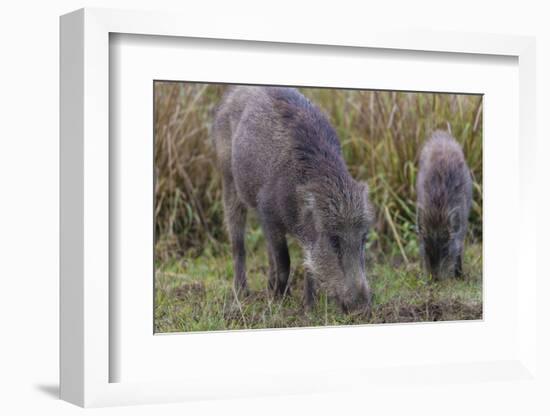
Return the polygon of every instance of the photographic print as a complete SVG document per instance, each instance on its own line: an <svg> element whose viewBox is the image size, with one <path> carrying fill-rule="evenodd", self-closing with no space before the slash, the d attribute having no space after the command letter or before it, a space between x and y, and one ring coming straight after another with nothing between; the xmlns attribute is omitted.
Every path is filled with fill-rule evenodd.
<svg viewBox="0 0 550 416"><path fill-rule="evenodd" d="M158 333L440 321L482 320L482 219L483 185L482 128L483 96L473 94L366 90L154 81L154 186L155 266L154 330Z"/></svg>

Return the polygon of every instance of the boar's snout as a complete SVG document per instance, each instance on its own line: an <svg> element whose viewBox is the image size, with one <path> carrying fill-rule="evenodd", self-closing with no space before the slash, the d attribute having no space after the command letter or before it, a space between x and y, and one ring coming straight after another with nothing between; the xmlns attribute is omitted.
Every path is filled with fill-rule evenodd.
<svg viewBox="0 0 550 416"><path fill-rule="evenodd" d="M428 265L427 270L431 276L433 280L438 281L448 278L452 276L454 272L452 265L453 263L451 259L446 258L441 260L441 262L435 265Z"/></svg>
<svg viewBox="0 0 550 416"><path fill-rule="evenodd" d="M439 268L440 267L432 267L428 266L428 273L434 281L438 281L442 279L442 274Z"/></svg>
<svg viewBox="0 0 550 416"><path fill-rule="evenodd" d="M441 243L442 242L436 243L429 241L427 245L424 249L425 263L427 272L431 276L433 280L438 281L452 276L454 272L454 266L460 251L460 245L453 241Z"/></svg>
<svg viewBox="0 0 550 416"><path fill-rule="evenodd" d="M350 313L370 316L372 300L372 294L365 279L362 279L358 282L357 282L339 299L341 308L344 313Z"/></svg>

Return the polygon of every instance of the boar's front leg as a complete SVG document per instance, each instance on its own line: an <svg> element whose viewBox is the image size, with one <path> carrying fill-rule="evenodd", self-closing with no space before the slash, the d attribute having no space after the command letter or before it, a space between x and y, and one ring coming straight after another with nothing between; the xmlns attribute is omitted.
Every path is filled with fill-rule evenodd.
<svg viewBox="0 0 550 416"><path fill-rule="evenodd" d="M278 297L282 297L290 294L290 289L288 285L290 269L290 258L286 238L284 235L270 235L269 237L266 235L268 246L270 260L269 283L268 281L269 287L273 294Z"/></svg>
<svg viewBox="0 0 550 416"><path fill-rule="evenodd" d="M260 215L263 230L266 240L269 258L269 278L268 282L269 288L276 297L280 297L289 294L288 282L290 269L290 258L284 228L270 216L269 211L262 211Z"/></svg>
<svg viewBox="0 0 550 416"><path fill-rule="evenodd" d="M455 277L459 278L463 277L462 262L462 254L459 254L456 260L454 273L455 275Z"/></svg>
<svg viewBox="0 0 550 416"><path fill-rule="evenodd" d="M245 296L248 294L248 288L246 274L246 261L245 242L244 238L245 234L247 207L239 199L234 185L232 180L224 180L223 187L223 198L225 219L231 243L234 269L234 287L237 294Z"/></svg>

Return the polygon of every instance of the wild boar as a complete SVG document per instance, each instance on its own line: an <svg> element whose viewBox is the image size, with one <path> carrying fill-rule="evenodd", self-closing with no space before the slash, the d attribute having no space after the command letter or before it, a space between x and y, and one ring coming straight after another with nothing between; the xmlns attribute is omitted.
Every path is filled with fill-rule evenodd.
<svg viewBox="0 0 550 416"><path fill-rule="evenodd" d="M357 182L350 176L342 156L337 134L321 111L294 88L239 86L230 88L223 98L217 110L212 128L212 136L222 177L224 214L232 247L234 266L234 286L237 293L247 292L244 235L248 208L256 210L267 244L269 263L268 286L275 295L281 296L288 292L290 261L287 245L287 235L294 236L303 248L306 272L304 296L306 307L311 307L315 301L317 290L322 290L337 301L344 310L365 311L369 309L371 293L365 269L365 245L372 212L366 184Z"/></svg>
<svg viewBox="0 0 550 416"><path fill-rule="evenodd" d="M419 169L417 179L417 227L419 236L421 256L426 270L436 280L454 275L456 277L462 276L462 262L464 243L468 225L468 219L472 201L472 182L470 172L464 157L461 147L450 134L442 131L436 131L424 145L420 154Z"/></svg>

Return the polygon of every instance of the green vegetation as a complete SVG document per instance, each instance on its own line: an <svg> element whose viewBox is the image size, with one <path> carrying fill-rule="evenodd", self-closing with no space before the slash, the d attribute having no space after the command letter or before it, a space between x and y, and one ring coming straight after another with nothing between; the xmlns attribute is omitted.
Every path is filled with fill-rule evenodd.
<svg viewBox="0 0 550 416"><path fill-rule="evenodd" d="M306 313L301 301L303 274L300 249L291 241L291 295L281 301L271 299L267 292L267 261L263 237L254 215L250 215L247 237L247 271L252 294L238 302L232 292L232 259L223 224L223 209L221 201L221 183L208 133L214 109L226 87L221 85L192 84L159 82L155 84L155 232L156 236L155 325L158 332L261 328L391 322L480 319L482 315L482 96L468 95L362 91L346 91L330 89L299 89L328 115L341 140L344 157L352 176L369 184L372 201L378 212L368 245L368 268L374 295L374 306L371 318L342 314L336 306L322 296L314 310ZM420 269L415 228L415 188L418 152L427 135L436 128L449 129L462 145L474 179L474 200L466 249L464 278L431 283Z"/></svg>
<svg viewBox="0 0 550 416"><path fill-rule="evenodd" d="M465 278L458 280L453 279L440 282L431 282L421 272L418 263L396 266L380 262L374 264L369 275L374 293L372 316L368 319L362 316L348 315L341 313L338 307L321 295L315 309L309 312L305 311L302 302L303 272L299 250L294 246L291 252L294 267L291 273L291 294L282 301L273 299L266 288L267 262L264 248L262 243L258 250L254 250L249 257L248 276L252 294L248 297L238 301L233 292L232 281L232 261L230 256L215 256L209 253L201 257L187 258L167 264L157 271L155 321L157 332L183 331L202 331L226 329L271 328L306 326L402 322L479 319L482 311L481 286L481 272L482 268L481 249L479 245L469 245L466 251ZM252 245L249 239L248 246Z"/></svg>

